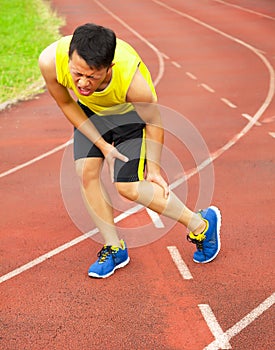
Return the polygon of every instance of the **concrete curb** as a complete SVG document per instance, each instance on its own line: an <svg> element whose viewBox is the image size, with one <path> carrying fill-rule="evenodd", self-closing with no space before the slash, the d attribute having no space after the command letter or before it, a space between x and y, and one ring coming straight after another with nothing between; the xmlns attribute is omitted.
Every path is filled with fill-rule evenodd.
<svg viewBox="0 0 275 350"><path fill-rule="evenodd" d="M24 93L24 94L18 96L14 99L9 100L4 102L0 104L0 112L1 112L9 107L10 107L17 103L29 100L34 98L37 94L44 92L43 90L45 90L45 82L40 80L39 81L31 85Z"/></svg>

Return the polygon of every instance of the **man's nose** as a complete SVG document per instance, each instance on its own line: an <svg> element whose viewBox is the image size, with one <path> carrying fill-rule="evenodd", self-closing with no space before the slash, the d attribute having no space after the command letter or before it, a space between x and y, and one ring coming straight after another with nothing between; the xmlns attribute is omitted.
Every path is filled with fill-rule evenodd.
<svg viewBox="0 0 275 350"><path fill-rule="evenodd" d="M83 76L81 77L80 77L79 81L79 85L82 87L88 86L90 82L89 83L89 79L86 78L88 77Z"/></svg>

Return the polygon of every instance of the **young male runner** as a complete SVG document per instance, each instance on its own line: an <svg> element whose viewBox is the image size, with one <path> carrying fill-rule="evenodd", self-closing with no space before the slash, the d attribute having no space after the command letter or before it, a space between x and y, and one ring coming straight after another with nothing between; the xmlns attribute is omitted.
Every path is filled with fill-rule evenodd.
<svg viewBox="0 0 275 350"><path fill-rule="evenodd" d="M74 138L74 153L76 169L81 181L82 192L89 212L104 239L105 243L98 255L98 259L89 267L88 276L102 278L110 276L116 269L125 266L129 261L126 243L119 239L114 221L111 203L101 181L101 174L104 158L107 162L111 176L120 195L180 222L189 229L188 240L196 244L197 249L192 260L199 263L211 262L218 254L220 247L220 240L219 236L221 216L217 207L211 207L198 213L191 212L170 190L167 183L161 175L160 160L164 133L159 112L156 104L157 98L149 71L135 50L127 43L117 38L113 30L90 23L77 27L72 36L66 36L46 48L40 55L39 65L49 91L64 114L75 127ZM69 90L78 98L76 103Z"/></svg>

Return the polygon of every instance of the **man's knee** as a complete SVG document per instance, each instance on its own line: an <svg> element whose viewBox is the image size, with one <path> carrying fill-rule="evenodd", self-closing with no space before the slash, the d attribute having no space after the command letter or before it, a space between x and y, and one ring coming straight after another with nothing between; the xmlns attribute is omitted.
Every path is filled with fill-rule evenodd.
<svg viewBox="0 0 275 350"><path fill-rule="evenodd" d="M116 185L117 191L118 189L119 194L128 199L132 201L136 201L137 200L139 196L138 191L138 182L131 182L127 183L121 182L117 182Z"/></svg>
<svg viewBox="0 0 275 350"><path fill-rule="evenodd" d="M75 161L75 165L76 173L79 178L84 189L88 187L91 183L91 182L99 179L101 166L101 162L95 161L91 159L80 159Z"/></svg>

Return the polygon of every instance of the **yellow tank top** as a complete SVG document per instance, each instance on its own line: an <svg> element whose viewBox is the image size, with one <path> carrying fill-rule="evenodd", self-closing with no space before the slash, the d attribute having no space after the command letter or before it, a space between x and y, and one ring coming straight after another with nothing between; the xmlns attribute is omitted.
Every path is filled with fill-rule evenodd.
<svg viewBox="0 0 275 350"><path fill-rule="evenodd" d="M73 82L69 69L69 59L68 55L69 47L72 36L68 36L61 38L58 42L56 52L56 64L57 80L59 83L67 88L72 90L80 102L85 105L98 115L113 114L122 114L133 109L132 105L126 102L126 95L134 75L138 67L141 73L149 85L152 92L156 99L156 94L150 73L146 66L142 61L140 57L134 49L127 43L117 38L117 44L113 62L115 63L112 69L112 78L108 86L103 91L95 92L89 96L83 96L79 94Z"/></svg>

